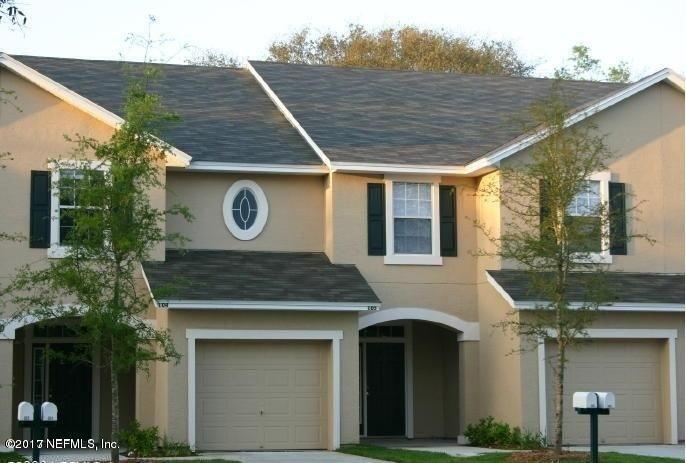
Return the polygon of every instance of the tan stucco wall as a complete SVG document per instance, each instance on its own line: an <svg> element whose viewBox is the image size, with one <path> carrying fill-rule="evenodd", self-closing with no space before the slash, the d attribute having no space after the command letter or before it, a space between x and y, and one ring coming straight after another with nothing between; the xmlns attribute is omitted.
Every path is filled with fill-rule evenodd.
<svg viewBox="0 0 686 463"><path fill-rule="evenodd" d="M343 330L343 337L341 344L341 443L353 443L359 441L359 398L358 394L359 380L358 357L358 324L356 312L288 312L256 311L214 311L192 310L185 311L175 310L168 313L168 325L176 347L183 357L178 364L169 364L165 370L157 370L157 384L163 383L167 389L166 397L157 396L157 424L162 432L173 440L187 441L187 348L186 329L191 328L220 329L240 329L263 330L270 329L293 330Z"/></svg>
<svg viewBox="0 0 686 463"><path fill-rule="evenodd" d="M383 182L382 177L371 175L356 175L335 173L333 177L332 206L332 250L330 256L335 263L354 263L384 304L382 308L413 307L440 310L457 316L466 321L477 320L475 277L475 258L468 251L475 248L476 231L467 218L475 215L474 201L474 179L442 177L441 183L457 185L458 257L443 257L443 266L385 265L383 256L367 256L367 183ZM422 177L418 176L416 181L422 181Z"/></svg>
<svg viewBox="0 0 686 463"><path fill-rule="evenodd" d="M613 153L607 164L612 176L612 181L625 183L627 191L627 208L637 208L629 214L634 218L628 221L628 234L646 234L657 242L653 245L646 239L633 239L628 244L628 256L614 256L610 270L642 272L684 272L684 102L684 94L667 84L657 84L618 104L589 118L589 122L596 125L598 134L606 135L606 144ZM530 150L526 150L503 161L505 167L528 161ZM509 211L502 209L503 222L509 218ZM510 263L505 263L507 267L515 266Z"/></svg>
<svg viewBox="0 0 686 463"><path fill-rule="evenodd" d="M0 72L0 87L14 92L11 104L0 104L0 152L10 152L13 159L1 162L7 167L0 169L0 215L0 231L11 233L21 233L26 238L29 234L30 172L34 170L47 170L47 159L63 158L70 159L75 145L65 140L64 135L90 137L103 141L108 139L113 132L112 128L27 81L2 68ZM46 249L30 249L27 242L0 242L0 279L8 276L17 266L46 259ZM158 189L150 193L151 203L162 211L165 207L164 190ZM153 253L152 259L163 259L164 246L162 242ZM164 177L164 168L160 174Z"/></svg>
<svg viewBox="0 0 686 463"><path fill-rule="evenodd" d="M494 325L506 319L511 309L504 299L495 290L487 281L478 285L479 304L480 339L479 344L479 397L480 401L479 414L481 418L490 415L497 419L517 426L522 424L522 403L518 399L522 393L522 379L525 375L521 372L520 361L520 356L515 353L522 347L520 342L510 333Z"/></svg>
<svg viewBox="0 0 686 463"><path fill-rule="evenodd" d="M435 324L419 322L412 322L413 359L413 394L414 416L414 438L447 437L455 438L458 434L458 345L456 333Z"/></svg>
<svg viewBox="0 0 686 463"><path fill-rule="evenodd" d="M189 223L179 217L169 217L167 224L167 231L180 233L191 240L185 247L192 249L224 249L320 252L324 251L325 176L262 175L215 173L194 173L169 171L167 177L167 203L172 204L183 204L189 208L195 219ZM263 189L268 203L269 212L266 225L260 235L249 241L238 240L230 233L224 222L222 209L224 198L230 186L237 180L253 180Z"/></svg>

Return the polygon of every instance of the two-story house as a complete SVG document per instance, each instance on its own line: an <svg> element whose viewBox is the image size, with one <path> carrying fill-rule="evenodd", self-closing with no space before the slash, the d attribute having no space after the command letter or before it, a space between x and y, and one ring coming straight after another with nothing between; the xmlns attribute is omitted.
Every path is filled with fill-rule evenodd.
<svg viewBox="0 0 686 463"><path fill-rule="evenodd" d="M161 246L154 262L144 262L142 276L151 292L182 276L185 283L173 298L156 298L149 315L158 328L169 329L182 358L179 364L160 363L121 378L122 421L158 426L163 434L203 450L336 448L365 436L459 437L467 425L486 415L545 434L552 422L551 375L545 361L555 347L545 341L532 351L509 356L522 342L492 326L511 312L533 307L525 276L505 263L475 254L489 243L472 224L475 218L497 232L507 223L502 206L474 195L481 184L499 178L499 167L525 158L537 135L522 132L521 116L551 89L549 79L408 72L251 62L246 70L161 64L160 94L181 119L164 139L174 147L166 168L165 191L151 194L156 205L184 203L196 217L191 223L170 217L165 228L190 238L186 253ZM619 298L603 308L582 346L571 353L567 390L611 390L617 395L617 410L604 419L602 441L608 443L675 443L684 437L684 81L666 69L631 84L567 81L562 85L574 109L570 122L597 124L615 154L606 171L597 173L587 201L608 201L610 188L623 188L643 204L641 225L657 242L632 242L599 256L613 270L609 280ZM0 55L0 86L15 95L12 105L0 105L0 151L13 153L0 175L0 229L30 236L25 242L0 242L0 281L7 281L17 266L61 257L66 223L60 223L61 197L51 192L51 179L71 172L51 171L45 160L69 152L64 133L107 138L118 125L125 79L119 62ZM45 348L68 349L77 341L62 322L46 326L27 321L9 326L0 337L0 436L21 436L13 411L20 400L53 400L60 408L61 426L53 435L96 438L108 435L108 380L95 365L60 362L45 356ZM568 406L565 441L584 443L586 427Z"/></svg>

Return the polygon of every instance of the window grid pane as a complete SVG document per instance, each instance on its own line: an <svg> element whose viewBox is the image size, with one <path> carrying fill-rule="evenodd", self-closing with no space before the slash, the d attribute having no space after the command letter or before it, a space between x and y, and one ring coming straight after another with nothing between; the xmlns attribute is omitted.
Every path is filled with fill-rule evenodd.
<svg viewBox="0 0 686 463"><path fill-rule="evenodd" d="M571 216L597 216L598 214L600 203L600 181L588 181L586 189L577 194L575 198L572 200L567 209L567 214Z"/></svg>
<svg viewBox="0 0 686 463"><path fill-rule="evenodd" d="M432 254L432 209L431 184L423 183L393 182L394 243L394 254Z"/></svg>

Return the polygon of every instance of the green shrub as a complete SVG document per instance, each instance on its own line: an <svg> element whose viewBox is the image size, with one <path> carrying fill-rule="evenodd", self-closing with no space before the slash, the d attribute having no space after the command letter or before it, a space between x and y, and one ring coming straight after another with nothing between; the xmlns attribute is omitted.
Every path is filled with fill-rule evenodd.
<svg viewBox="0 0 686 463"><path fill-rule="evenodd" d="M189 445L185 443L172 441L169 440L165 437L163 440L162 444L158 449L158 456L163 457L182 457L194 455Z"/></svg>
<svg viewBox="0 0 686 463"><path fill-rule="evenodd" d="M128 452L133 456L144 457L153 456L158 446L159 438L159 431L157 427L142 428L139 422L134 420L129 426L121 430L118 435L119 445L126 448Z"/></svg>
<svg viewBox="0 0 686 463"><path fill-rule="evenodd" d="M466 427L465 433L470 445L480 447L495 447L513 449L539 449L545 447L545 441L543 437L540 433L533 433L526 430L522 430L518 427L512 427L506 423L496 421L492 416L481 419L477 424L471 424Z"/></svg>
<svg viewBox="0 0 686 463"><path fill-rule="evenodd" d="M119 443L121 447L126 447L128 456L139 457L180 457L193 455L192 449L185 443L172 441L164 437L160 446L160 440L159 431L157 427L142 428L137 421L133 421L130 425L119 432Z"/></svg>

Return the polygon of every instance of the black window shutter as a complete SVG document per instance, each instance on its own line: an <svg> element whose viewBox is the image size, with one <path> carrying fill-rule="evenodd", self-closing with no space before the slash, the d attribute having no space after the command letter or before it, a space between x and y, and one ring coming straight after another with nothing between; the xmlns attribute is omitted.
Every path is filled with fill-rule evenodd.
<svg viewBox="0 0 686 463"><path fill-rule="evenodd" d="M368 255L372 255L381 256L386 254L385 231L385 192L383 183L369 183L367 186L367 214L368 236Z"/></svg>
<svg viewBox="0 0 686 463"><path fill-rule="evenodd" d="M51 200L50 171L31 171L30 211L30 233L29 246L32 248L48 248L50 244L50 204Z"/></svg>
<svg viewBox="0 0 686 463"><path fill-rule="evenodd" d="M540 209L539 218L541 225L545 218L547 218L550 213L547 201L546 199L548 186L546 180L539 180L539 205Z"/></svg>
<svg viewBox="0 0 686 463"><path fill-rule="evenodd" d="M440 227L440 244L441 256L457 256L457 235L456 212L456 190L455 186L445 185L439 185L439 205Z"/></svg>
<svg viewBox="0 0 686 463"><path fill-rule="evenodd" d="M625 185L624 183L609 182L609 204L610 226L610 254L615 255L627 255L627 241L626 218Z"/></svg>

